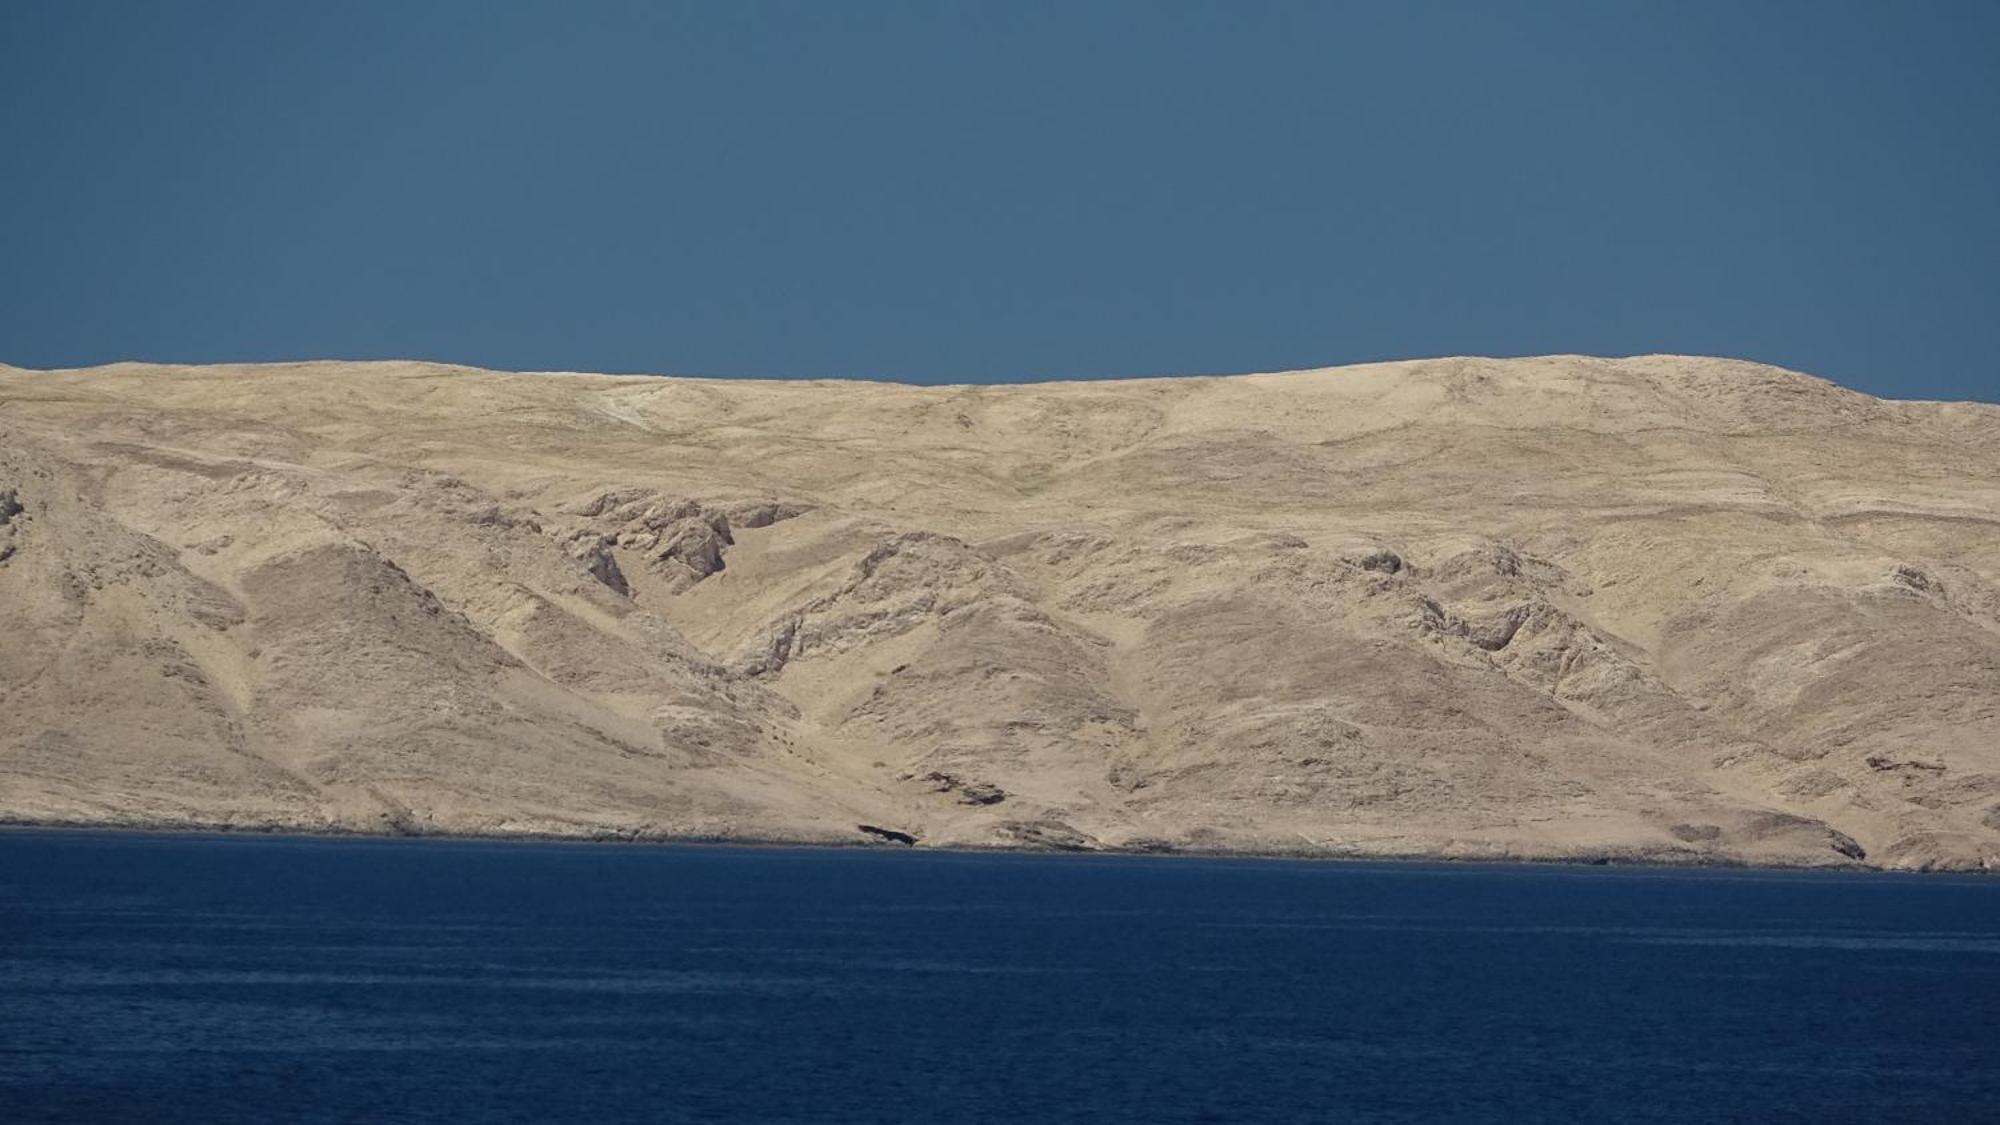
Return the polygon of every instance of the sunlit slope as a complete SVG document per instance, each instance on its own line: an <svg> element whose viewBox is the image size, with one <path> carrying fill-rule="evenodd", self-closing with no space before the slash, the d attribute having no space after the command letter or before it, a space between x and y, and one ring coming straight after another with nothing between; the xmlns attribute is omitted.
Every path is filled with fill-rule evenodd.
<svg viewBox="0 0 2000 1125"><path fill-rule="evenodd" d="M1444 359L1275 375L977 387L506 374L406 363L0 372L0 599L0 816L23 821L863 841L865 823L940 844L1202 848L1349 854L1699 858L1977 867L2000 858L2000 407L1882 401L1802 375L1732 360Z"/></svg>

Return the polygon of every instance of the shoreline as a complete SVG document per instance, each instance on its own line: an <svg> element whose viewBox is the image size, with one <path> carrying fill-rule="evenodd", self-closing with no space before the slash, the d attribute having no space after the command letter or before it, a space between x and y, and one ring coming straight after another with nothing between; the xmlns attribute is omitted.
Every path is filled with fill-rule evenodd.
<svg viewBox="0 0 2000 1125"><path fill-rule="evenodd" d="M191 838L212 840L267 839L312 842L373 842L713 848L756 850L799 850L1057 858L1070 857L1177 860L1206 860L1371 865L1491 866L1672 872L1692 870L1783 873L1870 874L1889 876L1952 875L1986 877L1996 874L1992 869L1975 867L1884 867L1861 863L1794 864L1750 861L1726 856L1588 853L1560 856L1342 852L1106 846L1079 848L903 844L862 840L794 839L703 835L575 834L540 832L373 832L332 829L307 830L276 826L160 824L100 824L0 819L0 836L37 834Z"/></svg>

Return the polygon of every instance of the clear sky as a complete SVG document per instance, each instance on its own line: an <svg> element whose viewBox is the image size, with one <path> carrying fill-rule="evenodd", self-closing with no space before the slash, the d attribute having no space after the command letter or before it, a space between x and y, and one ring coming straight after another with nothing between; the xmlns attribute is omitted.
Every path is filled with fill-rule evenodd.
<svg viewBox="0 0 2000 1125"><path fill-rule="evenodd" d="M1882 395L2000 399L2000 2L1182 3L852 3L136 2L0 0L0 360L39 368L103 362L419 357L505 368L884 378L928 382L1263 370L1440 354L1687 352L1744 356L1808 370Z"/></svg>

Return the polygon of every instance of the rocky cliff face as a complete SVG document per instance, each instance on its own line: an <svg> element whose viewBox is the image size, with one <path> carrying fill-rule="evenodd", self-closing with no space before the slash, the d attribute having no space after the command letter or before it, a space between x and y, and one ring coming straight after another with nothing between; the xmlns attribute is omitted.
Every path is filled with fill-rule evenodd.
<svg viewBox="0 0 2000 1125"><path fill-rule="evenodd" d="M2000 860L2000 407L1879 401L1803 375L1718 359L1433 360L1267 376L956 388L492 373L407 363L0 372L0 818L36 822L775 839L1453 856L1612 857L1974 867Z"/></svg>

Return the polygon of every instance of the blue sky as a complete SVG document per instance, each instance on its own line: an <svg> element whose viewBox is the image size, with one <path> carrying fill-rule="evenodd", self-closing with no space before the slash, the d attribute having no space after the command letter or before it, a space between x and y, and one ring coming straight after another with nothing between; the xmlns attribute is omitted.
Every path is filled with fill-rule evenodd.
<svg viewBox="0 0 2000 1125"><path fill-rule="evenodd" d="M1441 354L1693 352L1742 356L1804 369L1883 395L2000 399L2000 4L1986 3L1049 3L134 3L0 1L0 360L39 368L133 358L172 361L417 357L510 368L977 381L1276 369Z"/></svg>

